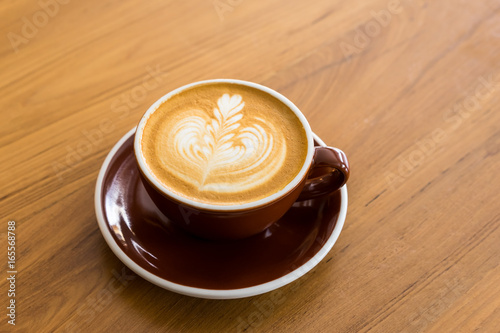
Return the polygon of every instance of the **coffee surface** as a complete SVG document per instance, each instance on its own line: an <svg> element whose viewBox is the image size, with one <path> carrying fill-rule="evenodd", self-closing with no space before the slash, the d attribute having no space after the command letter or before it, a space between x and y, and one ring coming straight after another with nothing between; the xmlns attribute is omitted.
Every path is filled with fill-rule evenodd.
<svg viewBox="0 0 500 333"><path fill-rule="evenodd" d="M284 188L298 174L304 163L307 152L307 139L305 129L295 114L284 104L273 96L254 88L232 83L208 83L184 90L165 101L150 115L146 122L141 140L142 152L148 168L157 180L176 194L195 201L216 205L229 205L249 203L269 196Z"/></svg>

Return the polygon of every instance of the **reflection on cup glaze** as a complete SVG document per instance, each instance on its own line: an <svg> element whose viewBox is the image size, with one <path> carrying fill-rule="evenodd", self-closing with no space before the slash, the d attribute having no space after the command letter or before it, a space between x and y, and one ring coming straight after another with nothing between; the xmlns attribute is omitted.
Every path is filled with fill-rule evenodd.
<svg viewBox="0 0 500 333"><path fill-rule="evenodd" d="M168 169L179 178L202 191L211 191L223 193L239 192L256 187L267 182L279 171L283 164L286 156L286 146L275 143L284 141L282 137L274 137L280 135L269 122L265 123L264 119L256 117L250 126L242 127L240 123L244 116L242 111L245 103L240 95L233 95L225 94L217 100L217 104L212 113L201 110L190 110L189 115L177 123L168 134L169 147L174 147L174 153L186 162L173 165L163 164Z"/></svg>

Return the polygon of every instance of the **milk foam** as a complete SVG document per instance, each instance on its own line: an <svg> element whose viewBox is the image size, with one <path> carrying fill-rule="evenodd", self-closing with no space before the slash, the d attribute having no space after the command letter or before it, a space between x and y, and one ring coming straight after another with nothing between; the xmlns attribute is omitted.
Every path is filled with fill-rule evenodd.
<svg viewBox="0 0 500 333"><path fill-rule="evenodd" d="M282 166L286 155L286 146L281 146L270 159L274 144L273 134L278 135L272 125L268 124L261 118L255 118L252 125L245 127L241 126L240 121L243 117L242 110L246 104L240 95L233 95L225 94L217 100L217 106L208 114L201 110L191 110L199 114L188 116L174 126L167 140L172 143L176 153L182 160L177 166L170 163L164 164L164 168L168 169L179 178L193 185L201 191L226 192L238 192L257 187L271 179ZM185 162L194 167L189 171L184 168L180 168ZM226 178L231 178L231 182L223 182Z"/></svg>
<svg viewBox="0 0 500 333"><path fill-rule="evenodd" d="M147 121L142 137L142 152L149 169L158 181L177 194L198 201L216 204L233 204L254 201L272 194L286 186L297 174L303 165L307 151L307 140L304 129L297 117L286 105L260 91L236 85L213 84L197 87L174 96L159 106Z"/></svg>

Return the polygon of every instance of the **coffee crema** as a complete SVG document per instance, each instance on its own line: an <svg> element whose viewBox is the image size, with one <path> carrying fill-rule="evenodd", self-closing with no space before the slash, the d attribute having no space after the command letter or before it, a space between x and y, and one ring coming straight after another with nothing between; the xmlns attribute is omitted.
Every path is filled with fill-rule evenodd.
<svg viewBox="0 0 500 333"><path fill-rule="evenodd" d="M146 121L141 140L141 150L148 169L157 180L171 191L193 201L215 205L230 205L250 203L267 197L281 190L295 178L304 164L308 148L306 132L301 122L292 110L278 99L256 88L234 83L207 83L186 89L174 95L159 105Z"/></svg>

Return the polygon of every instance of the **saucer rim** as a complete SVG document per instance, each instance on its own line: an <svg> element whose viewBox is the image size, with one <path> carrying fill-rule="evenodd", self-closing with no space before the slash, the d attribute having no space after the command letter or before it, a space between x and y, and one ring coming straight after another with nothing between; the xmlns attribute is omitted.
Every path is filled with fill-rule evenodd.
<svg viewBox="0 0 500 333"><path fill-rule="evenodd" d="M187 286L172 282L158 276L150 272L143 268L130 258L119 246L113 237L109 229L104 216L101 198L102 196L103 182L112 160L118 151L122 146L135 132L137 127L134 127L123 136L113 147L107 155L101 167L97 178L94 196L94 203L97 221L100 230L106 242L113 252L127 267L146 280L162 288L181 294L194 297L210 299L233 299L249 297L269 292L284 286L298 279L314 268L329 252L337 240L343 227L347 213L348 197L347 186L345 185L340 189L341 193L341 198L340 209L334 229L328 239L320 250L310 259L299 267L283 276L273 280L254 286L236 289L207 289ZM313 131L313 137L321 146L327 146Z"/></svg>

